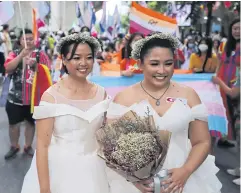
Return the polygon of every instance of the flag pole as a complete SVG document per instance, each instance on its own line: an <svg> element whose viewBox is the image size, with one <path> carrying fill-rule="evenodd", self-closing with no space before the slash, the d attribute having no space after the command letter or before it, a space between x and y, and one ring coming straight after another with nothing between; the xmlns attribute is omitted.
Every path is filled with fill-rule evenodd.
<svg viewBox="0 0 241 193"><path fill-rule="evenodd" d="M20 1L18 1L18 3L20 14L20 20L23 33L24 40L25 48L27 48L27 46L25 32L23 21L22 11Z"/></svg>
<svg viewBox="0 0 241 193"><path fill-rule="evenodd" d="M18 3L20 14L20 20L23 33L24 41L25 49L27 49L27 45L25 31L23 22L23 18L21 6L20 1L18 1ZM24 81L24 76L25 72L26 64L23 58L22 67L23 67L22 70L22 81Z"/></svg>

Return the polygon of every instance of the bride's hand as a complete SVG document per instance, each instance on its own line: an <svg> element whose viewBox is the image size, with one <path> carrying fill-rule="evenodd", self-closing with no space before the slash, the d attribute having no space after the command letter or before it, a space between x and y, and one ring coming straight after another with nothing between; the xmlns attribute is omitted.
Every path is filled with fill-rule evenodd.
<svg viewBox="0 0 241 193"><path fill-rule="evenodd" d="M169 170L170 177L161 184L165 185L169 185L168 186L164 191L164 193L168 193L175 192L175 191L182 192L184 186L187 180L191 174L183 167L179 168L176 168Z"/></svg>
<svg viewBox="0 0 241 193"><path fill-rule="evenodd" d="M153 183L152 182L151 180L145 180L145 181L134 183L133 183L137 189L141 191L143 193L153 193L153 188L148 186L150 185L149 184Z"/></svg>

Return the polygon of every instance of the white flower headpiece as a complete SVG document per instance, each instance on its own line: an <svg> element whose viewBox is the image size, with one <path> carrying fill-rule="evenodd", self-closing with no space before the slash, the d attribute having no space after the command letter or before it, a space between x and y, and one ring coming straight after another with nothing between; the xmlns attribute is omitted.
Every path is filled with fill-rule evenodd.
<svg viewBox="0 0 241 193"><path fill-rule="evenodd" d="M84 33L76 33L69 35L65 37L61 38L57 45L57 52L61 54L61 50L66 44L73 43L85 43L89 44L93 47L94 51L94 55L95 54L102 49L101 48L100 44L97 39L91 36Z"/></svg>
<svg viewBox="0 0 241 193"><path fill-rule="evenodd" d="M132 58L136 60L139 59L140 59L140 54L142 49L146 43L153 39L161 39L170 41L170 43L173 49L177 49L179 47L180 43L178 39L179 38L174 37L173 35L168 33L163 33L163 32L161 33L156 33L152 35L146 37L135 42L133 46L133 49L131 53Z"/></svg>

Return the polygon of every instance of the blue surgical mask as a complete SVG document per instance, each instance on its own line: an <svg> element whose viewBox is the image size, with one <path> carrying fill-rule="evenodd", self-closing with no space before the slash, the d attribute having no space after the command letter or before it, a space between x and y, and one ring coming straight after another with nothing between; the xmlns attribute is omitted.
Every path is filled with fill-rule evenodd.
<svg viewBox="0 0 241 193"><path fill-rule="evenodd" d="M188 48L194 48L195 44L193 43L189 43L188 46Z"/></svg>

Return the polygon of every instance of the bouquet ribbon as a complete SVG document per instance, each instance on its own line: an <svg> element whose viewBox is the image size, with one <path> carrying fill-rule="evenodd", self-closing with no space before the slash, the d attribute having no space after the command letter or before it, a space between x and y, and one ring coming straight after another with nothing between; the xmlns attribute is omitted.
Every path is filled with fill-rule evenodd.
<svg viewBox="0 0 241 193"><path fill-rule="evenodd" d="M155 175L153 179L154 179L154 193L160 193L161 191L161 180L158 174L156 175Z"/></svg>
<svg viewBox="0 0 241 193"><path fill-rule="evenodd" d="M153 177L154 181L154 193L160 193L161 191L161 183L168 178L168 171L166 170L161 170L160 173L157 174Z"/></svg>

